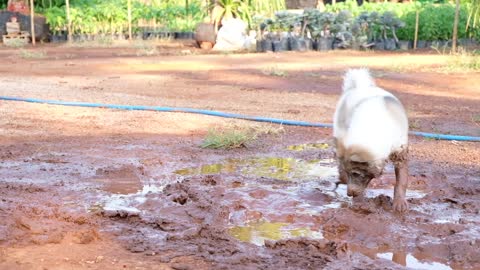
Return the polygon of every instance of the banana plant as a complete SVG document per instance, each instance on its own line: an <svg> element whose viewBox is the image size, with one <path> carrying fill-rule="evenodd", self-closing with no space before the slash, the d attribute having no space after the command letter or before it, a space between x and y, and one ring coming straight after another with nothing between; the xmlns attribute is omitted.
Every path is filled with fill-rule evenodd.
<svg viewBox="0 0 480 270"><path fill-rule="evenodd" d="M217 0L215 3L211 12L212 16L212 20L215 26L215 28L217 31L223 19L237 18L241 19L245 21L250 25L251 21L252 21L251 10L247 0Z"/></svg>
<svg viewBox="0 0 480 270"><path fill-rule="evenodd" d="M45 13L46 20L52 30L53 34L57 35L66 28L66 18L65 9L58 7L53 7L48 9L47 9Z"/></svg>

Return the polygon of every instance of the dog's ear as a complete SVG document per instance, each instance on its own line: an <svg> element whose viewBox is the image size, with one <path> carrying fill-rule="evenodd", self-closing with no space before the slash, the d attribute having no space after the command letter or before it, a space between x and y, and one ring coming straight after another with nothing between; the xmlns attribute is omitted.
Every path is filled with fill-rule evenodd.
<svg viewBox="0 0 480 270"><path fill-rule="evenodd" d="M383 172L384 167L386 162L385 160L377 160L373 162L370 162L369 164L368 171L376 178L380 176Z"/></svg>
<svg viewBox="0 0 480 270"><path fill-rule="evenodd" d="M343 142L343 140L335 138L333 138L333 145L335 146L336 150L336 154L337 158L343 158L345 154L345 148Z"/></svg>

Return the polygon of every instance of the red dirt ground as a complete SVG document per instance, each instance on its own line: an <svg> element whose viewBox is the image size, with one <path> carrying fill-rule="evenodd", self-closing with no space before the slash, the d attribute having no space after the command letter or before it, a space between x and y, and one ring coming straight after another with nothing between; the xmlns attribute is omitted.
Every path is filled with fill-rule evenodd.
<svg viewBox="0 0 480 270"><path fill-rule="evenodd" d="M277 126L191 114L82 108L0 101L0 269L407 269L480 269L480 144L471 142L439 141L410 137L410 212L401 216L391 211L391 195L394 177L390 166L385 175L370 184L370 195L364 203L351 202L342 188L336 193L331 190L334 179L333 147L291 151L287 146L321 142L330 143L331 129L284 126L283 131L263 135L243 148L228 150L201 149L199 145L211 127L235 126L272 129ZM378 84L396 94L408 110L411 130L480 136L480 96L478 72L444 73L451 57L428 51L405 53L335 51L330 53L235 54L205 54L187 44L158 46L156 56L139 56L139 47L93 48L43 45L25 49L41 53L42 59L25 58L19 49L0 48L0 95L85 102L186 107L313 122L330 122L340 92L342 76L346 68L364 66L372 70Z"/></svg>

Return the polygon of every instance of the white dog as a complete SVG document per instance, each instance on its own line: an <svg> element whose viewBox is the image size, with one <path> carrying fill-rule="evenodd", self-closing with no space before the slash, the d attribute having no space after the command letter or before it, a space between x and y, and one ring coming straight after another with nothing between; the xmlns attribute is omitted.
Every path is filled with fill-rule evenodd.
<svg viewBox="0 0 480 270"><path fill-rule="evenodd" d="M394 191L393 209L403 213L408 207L405 197L406 190L408 183L408 169L407 165L408 149L408 120L404 108L399 100L392 94L376 86L367 69L350 69L345 75L343 85L343 93L337 105L334 117L334 135L341 182L347 184L347 194L354 197L362 195L371 180L380 176L387 161L391 160L395 167L396 182Z"/></svg>

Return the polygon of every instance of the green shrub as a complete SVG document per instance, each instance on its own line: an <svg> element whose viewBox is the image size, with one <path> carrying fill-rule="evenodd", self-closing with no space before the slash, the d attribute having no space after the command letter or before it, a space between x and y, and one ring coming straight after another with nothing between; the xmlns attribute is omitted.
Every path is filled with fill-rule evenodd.
<svg viewBox="0 0 480 270"><path fill-rule="evenodd" d="M419 10L419 25L418 40L448 40L452 38L455 9L455 5L448 3L439 4L427 3L427 1L421 1L407 4L403 3L392 3L388 2L380 3L373 3L365 2L362 6L358 6L354 0L347 0L346 2L335 4L337 5L327 5L326 11L339 13L342 10L349 10L355 18L365 12L376 12L383 15L386 12L393 12L405 23L405 27L398 29L397 35L400 40L413 40L415 29L416 11ZM479 27L473 28L470 21L469 29L467 33L467 29L468 14L470 5L462 5L460 12L458 35L459 38L473 37L478 38L480 32Z"/></svg>
<svg viewBox="0 0 480 270"><path fill-rule="evenodd" d="M62 31L66 29L66 15L65 8L56 7L52 7L52 8L47 9L45 13L46 20L50 27L50 29L54 34L58 34Z"/></svg>
<svg viewBox="0 0 480 270"><path fill-rule="evenodd" d="M72 23L72 30L74 34L119 34L124 33L128 30L127 4L127 0L73 0L71 6L70 12ZM197 23L203 20L205 16L205 10L201 8L201 1L191 1L186 9L184 1L152 1L152 6L138 1L132 1L132 22L134 32L139 30L138 26L139 20L155 21L157 30L174 31L193 31ZM52 6L43 10L51 29L56 33L66 30L66 14L64 6Z"/></svg>
<svg viewBox="0 0 480 270"><path fill-rule="evenodd" d="M421 9L419 16L419 27L418 40L448 40L452 38L453 32L453 27L455 11L455 6L451 4L445 4L437 5L429 4ZM467 21L468 14L466 8L461 8L460 12L458 32L458 38L464 38L468 36L465 30ZM415 19L413 19L413 24L410 28L414 29Z"/></svg>

